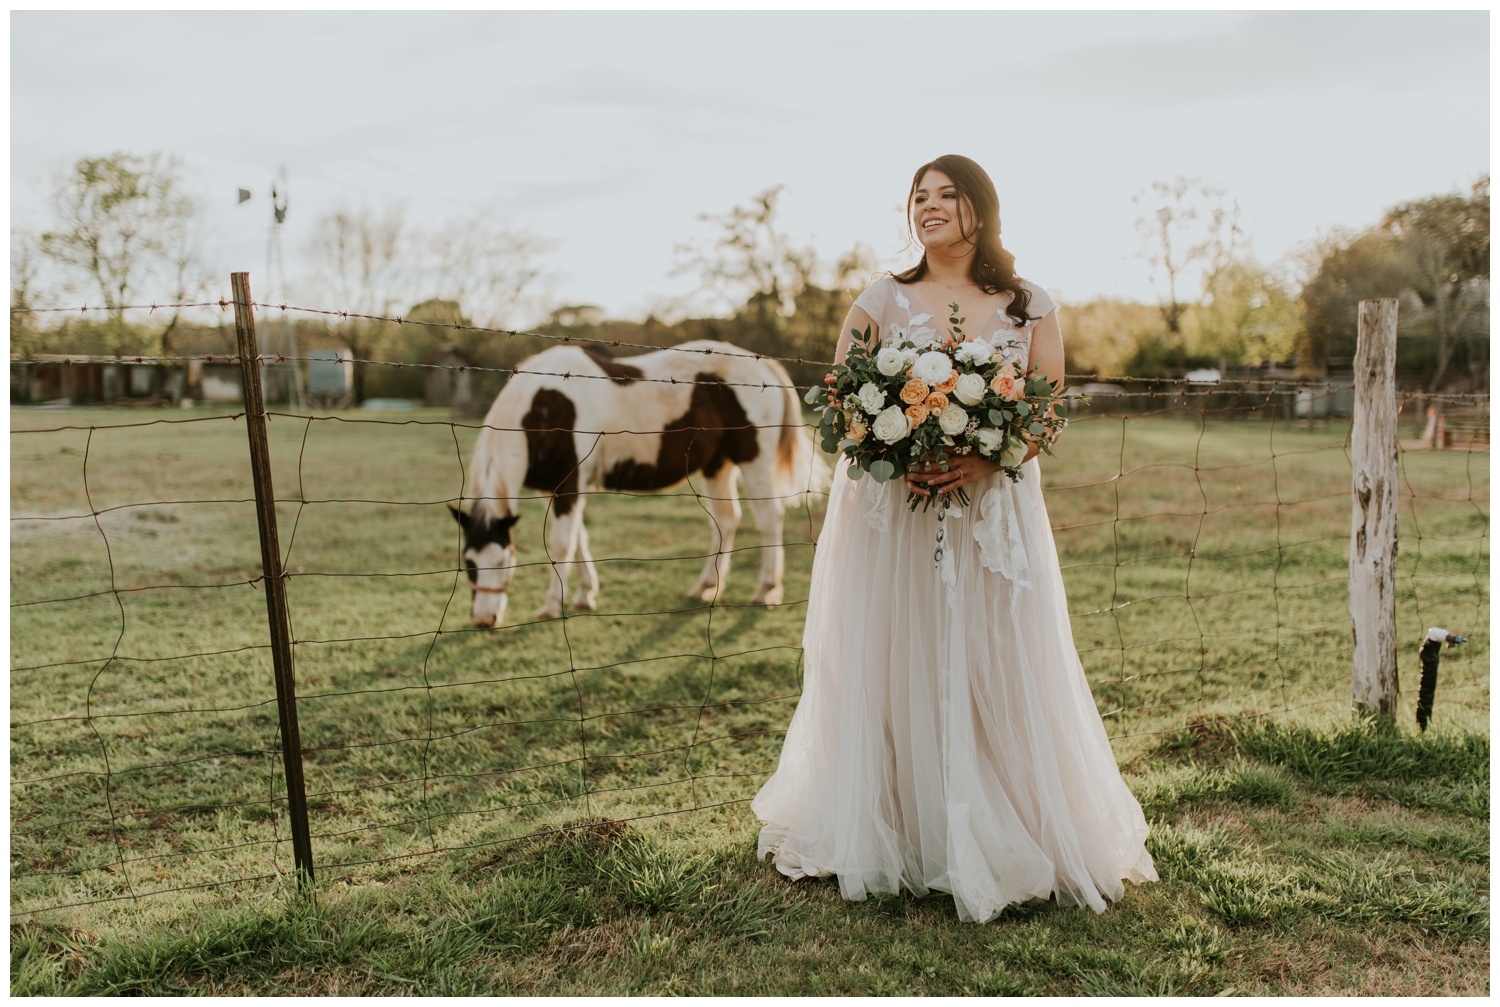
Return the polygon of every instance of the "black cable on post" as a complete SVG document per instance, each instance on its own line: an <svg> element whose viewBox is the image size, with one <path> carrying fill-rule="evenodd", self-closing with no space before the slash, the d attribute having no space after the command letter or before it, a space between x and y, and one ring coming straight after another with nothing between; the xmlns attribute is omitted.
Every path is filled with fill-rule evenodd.
<svg viewBox="0 0 1500 1007"><path fill-rule="evenodd" d="M1420 653L1422 672L1416 714L1416 719L1421 730L1425 731L1432 715L1441 651L1445 643L1450 647L1467 642L1466 638L1449 633L1445 628L1433 627L1427 631Z"/></svg>
<svg viewBox="0 0 1500 1007"><path fill-rule="evenodd" d="M261 374L248 272L231 273L239 361L242 375L246 420L256 504L274 673L276 687L294 861L301 885L310 892L313 880L313 867L296 699L291 640L275 508Z"/></svg>

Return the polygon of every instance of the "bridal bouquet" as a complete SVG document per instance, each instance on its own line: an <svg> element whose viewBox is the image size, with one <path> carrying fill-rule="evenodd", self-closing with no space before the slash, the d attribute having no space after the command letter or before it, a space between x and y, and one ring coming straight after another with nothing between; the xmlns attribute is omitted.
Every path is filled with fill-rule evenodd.
<svg viewBox="0 0 1500 1007"><path fill-rule="evenodd" d="M1016 344L994 345L964 335L957 304L952 304L947 338L920 324L930 316L914 316L911 330L895 329L881 347L873 342L870 328L853 332L854 340L845 360L809 391L805 401L818 407L823 451L839 451L851 459L850 476L857 479L867 472L879 483L934 462L945 471L949 454L965 455L974 452L998 465L1013 482L1022 479L1021 463L1031 443L1038 443L1050 455L1050 442L1066 423L1063 398L1051 382L1023 367ZM930 507L934 497L908 494L908 506L914 510L919 501ZM963 487L951 492L962 505L970 501Z"/></svg>

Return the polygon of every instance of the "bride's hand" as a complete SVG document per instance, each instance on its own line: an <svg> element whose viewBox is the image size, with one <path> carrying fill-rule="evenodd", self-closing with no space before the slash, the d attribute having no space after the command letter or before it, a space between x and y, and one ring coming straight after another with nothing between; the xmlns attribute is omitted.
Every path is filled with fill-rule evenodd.
<svg viewBox="0 0 1500 1007"><path fill-rule="evenodd" d="M916 495L924 497L929 496L934 492L950 492L985 477L998 470L998 465L976 454L964 455L949 455L946 470L940 469L936 461L929 462L925 467L908 472L905 477L909 490Z"/></svg>

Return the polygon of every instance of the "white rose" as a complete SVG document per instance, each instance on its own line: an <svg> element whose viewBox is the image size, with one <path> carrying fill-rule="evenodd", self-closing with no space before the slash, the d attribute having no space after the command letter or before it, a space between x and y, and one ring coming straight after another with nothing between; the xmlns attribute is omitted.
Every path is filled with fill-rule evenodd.
<svg viewBox="0 0 1500 1007"><path fill-rule="evenodd" d="M941 412L938 417L939 426L946 435L956 435L964 430L968 422L968 414L958 404L950 402Z"/></svg>
<svg viewBox="0 0 1500 1007"><path fill-rule="evenodd" d="M959 345L954 355L959 362L978 367L985 365L992 359L993 351L986 342L977 341L967 341Z"/></svg>
<svg viewBox="0 0 1500 1007"><path fill-rule="evenodd" d="M1028 449L1028 444L1022 439L1014 438L1006 449L999 460L1001 465L1007 467L1012 467L1020 465Z"/></svg>
<svg viewBox="0 0 1500 1007"><path fill-rule="evenodd" d="M857 396L859 403L865 412L871 415L875 415L885 406L887 396L885 392L873 383L867 382L859 389Z"/></svg>
<svg viewBox="0 0 1500 1007"><path fill-rule="evenodd" d="M876 368L883 375L890 377L899 374L907 364L907 359L905 354L894 346L889 346L880 350L876 358ZM873 387L869 385L865 387Z"/></svg>
<svg viewBox="0 0 1500 1007"><path fill-rule="evenodd" d="M953 369L952 360L948 355L940 351L931 351L919 354L912 368L912 376L930 385L940 384L948 378Z"/></svg>
<svg viewBox="0 0 1500 1007"><path fill-rule="evenodd" d="M955 397L964 404L972 406L978 404L985 396L987 388L986 382L982 375L975 373L968 373L960 376L954 391Z"/></svg>
<svg viewBox="0 0 1500 1007"><path fill-rule="evenodd" d="M994 428L986 427L980 427L974 434L980 453L989 456L999 449L1002 441L1002 435L1000 431Z"/></svg>
<svg viewBox="0 0 1500 1007"><path fill-rule="evenodd" d="M878 414L872 423L871 431L878 440L888 444L894 443L907 436L911 428L910 422L899 405L892 405Z"/></svg>

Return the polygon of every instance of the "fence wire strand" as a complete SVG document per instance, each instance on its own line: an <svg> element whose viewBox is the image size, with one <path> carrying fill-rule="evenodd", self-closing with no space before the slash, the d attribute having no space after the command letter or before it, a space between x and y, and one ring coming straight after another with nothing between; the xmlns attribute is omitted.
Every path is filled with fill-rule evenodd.
<svg viewBox="0 0 1500 1007"><path fill-rule="evenodd" d="M343 873L569 832L607 812L628 823L739 807L750 799L732 788L769 775L802 679L803 651L794 638L736 642L766 606L726 600L727 568L738 555L766 555L767 541L733 546L745 502L766 536L759 497L729 478L727 493L700 479L664 493L577 487L570 514L542 491L475 497L463 436L526 429L464 421L267 411L267 419L296 429L291 525L282 556L288 586L304 586L288 603L319 869ZM12 915L17 918L162 895L275 882L289 876L285 783L264 644L208 633L196 647L187 628L230 626L239 587L258 591L263 576L237 569L235 579L155 582L122 568L107 523L156 507L202 515L255 497L181 494L122 501L97 497L103 435L130 445L163 427L182 446L244 417L244 412L190 418L13 428L22 444L82 434L82 512L13 514L12 529L60 529L90 519L102 549L107 587L11 600L12 617L42 620L108 596L117 612L112 644L86 659L58 639L13 637L13 675L28 694L27 714L13 717ZM1310 508L1334 509L1350 495L1297 484L1332 455L1348 470L1349 440L1301 446L1285 379L1204 386L1179 380L1089 377L1110 384L1073 423L1107 426L1108 467L1090 462L1047 485L1077 646L1113 740L1172 736L1202 717L1233 723L1347 704L1345 694L1303 700L1306 655L1346 649L1347 622L1326 622L1328 586L1346 579L1335 545L1347 541L1347 512L1324 528L1305 524ZM541 507L540 559L515 562L517 579L542 575L558 591L559 617L514 620L492 630L468 625L458 612L465 569L461 531L456 562L379 569L385 543L365 522L385 513L502 503L513 513ZM1461 495L1445 492L1413 465L1448 453L1403 451L1402 595L1419 625L1435 612L1472 611L1472 635L1487 619L1488 483L1474 473L1474 454L1487 452L1488 396L1403 395L1402 407L1415 403L1469 410L1485 444L1466 443ZM458 491L448 498L319 493L333 456L358 452L367 431L451 440ZM596 558L571 532L592 499L621 501L613 517L686 504L708 519L712 545L706 552L676 541L660 556L633 549ZM585 597L600 565L617 571L616 595L654 566L701 564L714 592L694 605L571 611L567 580ZM413 627L399 611L361 633L366 610L339 616L336 585L388 585L390 603L420 606L418 578L446 579L433 626ZM176 649L138 645L128 603L190 612ZM1240 459L1208 457L1211 435L1238 423L1265 423L1264 452ZM1191 445L1180 459L1133 459L1166 419L1191 427ZM1270 675L1275 699L1262 709L1225 712L1226 682ZM681 679L680 701L616 702L605 684L672 680ZM676 348L447 324L440 327L655 352ZM1143 613L1184 605L1177 632L1137 638ZM612 626L655 626L640 640L593 658ZM401 318L259 303L259 309L427 326ZM1256 528L1261 540L1209 548L1224 520ZM748 693L732 671L740 662L761 667L764 696ZM359 364L522 374L538 371L360 360ZM808 502L806 540L783 542L788 556L816 548L817 516ZM1486 689L1476 643L1466 654L1466 689ZM1242 501L1223 491L1254 480L1264 470L1267 493ZM394 448L355 460L376 471L399 463ZM1268 585L1232 567L1271 558ZM63 701L70 675L82 674L81 707ZM697 438L747 427L689 427L688 456ZM190 863L236 876L191 882ZM223 745L243 721L258 744ZM1308 400L1306 426L1312 432L1326 385ZM219 357L127 358L136 362L236 361ZM145 741L181 726L181 739L160 749ZM464 744L487 746L494 755L465 763ZM345 568L329 568L330 539L345 549ZM1166 487L1138 513L1140 485ZM395 677L405 660L414 677L386 685L368 676ZM593 430L593 451L609 436L653 431ZM1254 621L1256 598L1269 601L1268 620ZM797 596L775 606L794 613L809 601ZM1141 689L1156 683L1182 683L1166 695ZM223 550L253 553L254 535ZM82 728L93 756L67 739ZM146 309L230 306L224 300ZM69 855L47 845L65 834ZM778 383L719 383L765 390ZM228 687L226 673L255 688ZM49 675L61 688L34 688Z"/></svg>

